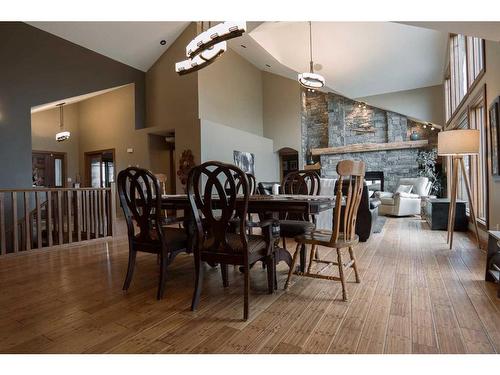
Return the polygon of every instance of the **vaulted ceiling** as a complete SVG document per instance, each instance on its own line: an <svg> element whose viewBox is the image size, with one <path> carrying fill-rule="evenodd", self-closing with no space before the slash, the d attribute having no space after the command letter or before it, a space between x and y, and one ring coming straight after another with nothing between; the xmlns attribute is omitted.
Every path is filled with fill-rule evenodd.
<svg viewBox="0 0 500 375"><path fill-rule="evenodd" d="M313 58L319 73L326 77L327 89L354 98L437 85L442 82L448 32L459 32L492 40L500 40L500 22L420 22L404 23L382 22L313 22ZM30 22L34 26L143 71L147 71L187 26L189 22ZM230 47L260 69L294 79L298 73L309 70L309 38L307 22L247 22L248 30L242 37L230 41ZM159 43L165 39L165 46Z"/></svg>
<svg viewBox="0 0 500 375"><path fill-rule="evenodd" d="M442 83L447 37L446 33L428 29L387 22L312 22L313 62L318 65L318 72L325 77L329 89L350 97L359 97L431 86ZM250 32L251 37L281 64L296 72L309 71L309 28L307 22L267 22L260 25Z"/></svg>
<svg viewBox="0 0 500 375"><path fill-rule="evenodd" d="M147 71L178 37L190 22L28 22L33 26L111 58L140 70ZM161 40L165 40L165 45L160 44Z"/></svg>

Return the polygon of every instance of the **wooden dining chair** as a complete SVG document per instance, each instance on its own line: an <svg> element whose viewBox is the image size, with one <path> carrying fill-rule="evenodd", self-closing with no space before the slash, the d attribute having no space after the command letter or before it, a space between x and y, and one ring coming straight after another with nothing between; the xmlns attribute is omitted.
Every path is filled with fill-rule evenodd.
<svg viewBox="0 0 500 375"><path fill-rule="evenodd" d="M195 222L197 236L195 240L194 253L196 277L191 309L195 310L199 302L202 285L203 271L203 261L212 264L220 264L224 288L229 286L228 275L228 265L241 265L244 276L244 320L248 319L249 313L249 287L250 265L260 260L266 262L269 293L273 293L275 286L275 265L274 242L272 238L272 219L266 223L261 223L263 230L263 235L248 235L246 229L248 202L250 191L248 181L244 173L237 166L214 161L210 161L192 169L189 174L187 185L187 191L193 218ZM239 230L235 232L231 230L231 222L234 217L239 217Z"/></svg>
<svg viewBox="0 0 500 375"><path fill-rule="evenodd" d="M360 280L353 247L359 242L359 237L355 233L357 215L364 183L365 163L361 161L343 160L337 164L337 173L339 176L339 181L337 185L335 197L335 205L332 223L333 230L317 230L295 237L297 245L296 249L285 285L285 289L287 289L296 265L300 247L304 245L310 245L310 254L308 267L306 272L297 272L298 275L316 278L331 280L340 281L342 285L342 292L343 300L347 302L347 295L345 285L345 280L344 269L350 267L354 269L356 283L360 283ZM312 267L314 262L338 265L339 276L329 276L317 273L311 273ZM337 261L321 259L316 259L315 254L318 246L323 246L335 249L337 254ZM342 250L347 248L350 256L350 261L344 263L342 259ZM342 187L345 181L348 181L348 186L346 194L344 196Z"/></svg>
<svg viewBox="0 0 500 375"><path fill-rule="evenodd" d="M118 173L117 184L120 201L126 220L129 246L129 259L126 277L122 290L128 290L133 276L137 252L140 251L159 255L160 273L157 298L161 299L164 295L167 267L179 252L187 250L187 236L184 229L167 227L163 225L164 219L161 208L161 191L159 182L155 176L147 170L134 167L130 167ZM136 233L136 226L139 231Z"/></svg>
<svg viewBox="0 0 500 375"><path fill-rule="evenodd" d="M290 172L284 179L281 187L282 193L286 194L301 195L320 195L320 176L316 171L310 170L303 170L305 171ZM304 214L292 214L288 213L281 217L280 218L280 233L283 243L283 248L286 248L286 239L295 237L310 232L315 229L315 218L312 216ZM305 244L301 250L302 254L305 254Z"/></svg>

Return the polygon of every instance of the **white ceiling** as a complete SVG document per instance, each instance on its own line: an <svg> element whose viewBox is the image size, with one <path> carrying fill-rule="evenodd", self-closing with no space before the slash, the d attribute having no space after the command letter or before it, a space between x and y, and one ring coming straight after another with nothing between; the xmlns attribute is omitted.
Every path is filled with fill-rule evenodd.
<svg viewBox="0 0 500 375"><path fill-rule="evenodd" d="M318 71L326 78L328 88L353 98L431 86L442 83L447 38L447 34L443 32L388 22L313 22L313 59L315 64L322 64L322 69ZM309 31L307 22L264 22L249 33L252 38L278 61L295 72L309 71Z"/></svg>
<svg viewBox="0 0 500 375"><path fill-rule="evenodd" d="M478 37L493 41L500 41L500 22L400 22L403 24L443 31L447 33L452 33Z"/></svg>
<svg viewBox="0 0 500 375"><path fill-rule="evenodd" d="M74 43L143 71L147 71L153 64L167 49L183 31L190 22L28 22L33 26L53 34ZM166 45L160 45L160 40L166 40Z"/></svg>
<svg viewBox="0 0 500 375"><path fill-rule="evenodd" d="M59 104L63 103L67 105L73 104L91 98L95 96L104 94L108 92L116 90L123 87L128 85L123 85L121 86L115 87L102 90L81 95L69 98L64 98L60 100L35 106L31 108L31 114L51 109L57 108Z"/></svg>

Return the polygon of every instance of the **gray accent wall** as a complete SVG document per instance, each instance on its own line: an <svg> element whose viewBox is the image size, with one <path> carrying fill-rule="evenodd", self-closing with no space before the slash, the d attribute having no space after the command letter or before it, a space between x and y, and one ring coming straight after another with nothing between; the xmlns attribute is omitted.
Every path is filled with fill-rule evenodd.
<svg viewBox="0 0 500 375"><path fill-rule="evenodd" d="M135 83L135 127L139 129L144 127L145 109L145 73L21 22L0 22L0 159L2 163L0 174L0 188L24 188L31 187L31 107L71 97L131 83Z"/></svg>

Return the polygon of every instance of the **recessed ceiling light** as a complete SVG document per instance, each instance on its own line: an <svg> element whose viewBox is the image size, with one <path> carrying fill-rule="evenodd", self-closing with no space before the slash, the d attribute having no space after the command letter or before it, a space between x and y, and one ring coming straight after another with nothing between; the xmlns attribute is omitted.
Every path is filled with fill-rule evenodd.
<svg viewBox="0 0 500 375"><path fill-rule="evenodd" d="M247 48L246 45L241 44L240 46L243 48Z"/></svg>
<svg viewBox="0 0 500 375"><path fill-rule="evenodd" d="M166 46L166 40L161 40L160 43L160 45L164 46L165 44Z"/></svg>
<svg viewBox="0 0 500 375"><path fill-rule="evenodd" d="M266 67L270 68L272 66L268 64L264 64L266 65Z"/></svg>

